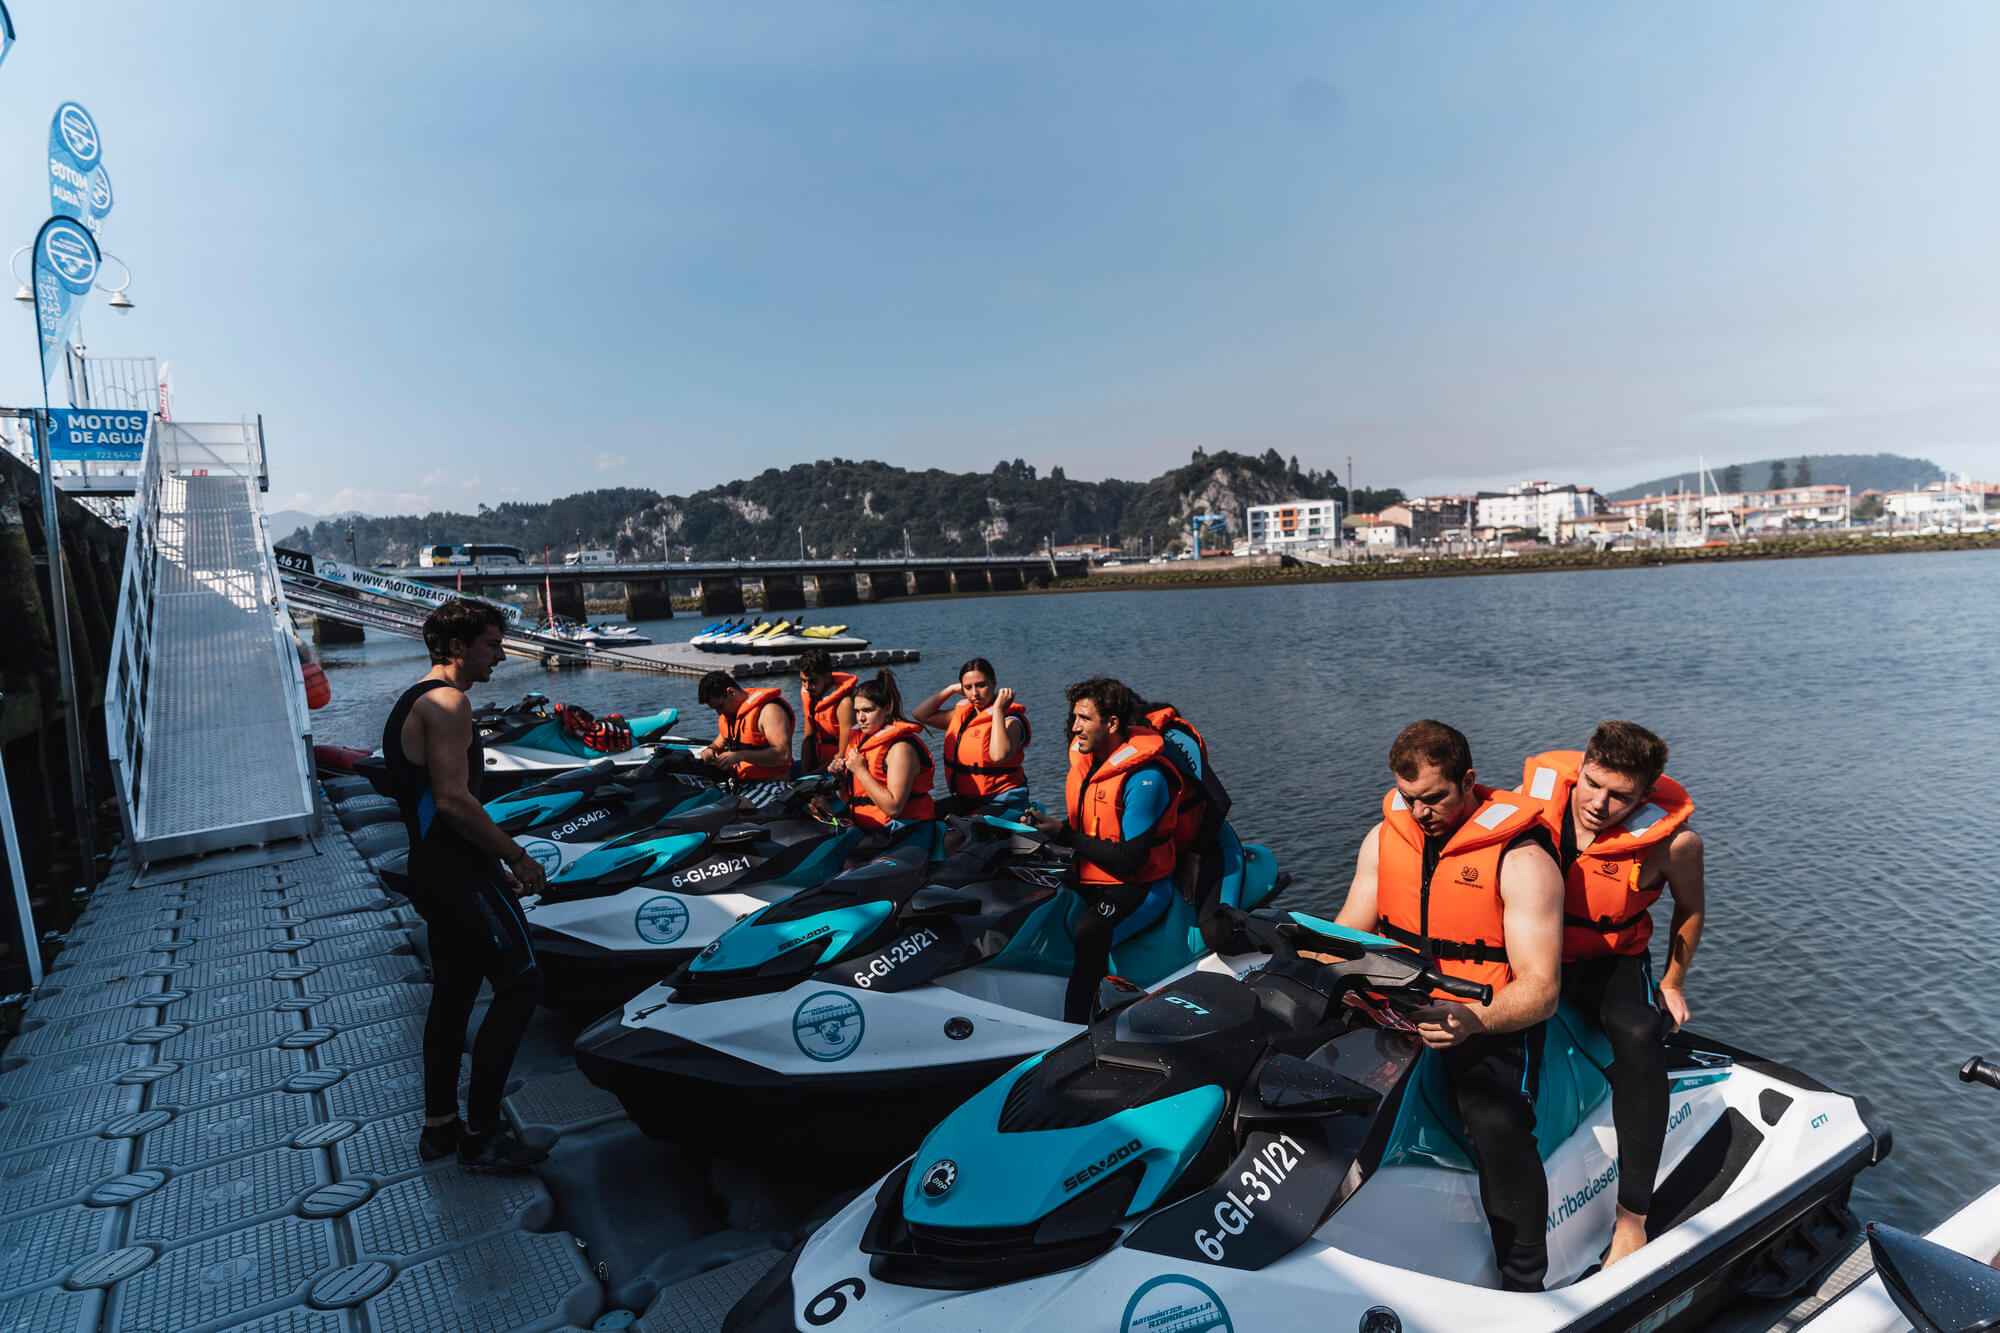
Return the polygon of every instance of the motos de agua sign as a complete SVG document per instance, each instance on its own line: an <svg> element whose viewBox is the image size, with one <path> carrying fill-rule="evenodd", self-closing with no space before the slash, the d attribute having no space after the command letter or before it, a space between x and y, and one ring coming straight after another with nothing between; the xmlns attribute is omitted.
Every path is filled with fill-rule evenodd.
<svg viewBox="0 0 2000 1333"><path fill-rule="evenodd" d="M142 410L52 409L50 413L50 451L52 459L73 461L136 462L141 459L149 428L149 414Z"/></svg>

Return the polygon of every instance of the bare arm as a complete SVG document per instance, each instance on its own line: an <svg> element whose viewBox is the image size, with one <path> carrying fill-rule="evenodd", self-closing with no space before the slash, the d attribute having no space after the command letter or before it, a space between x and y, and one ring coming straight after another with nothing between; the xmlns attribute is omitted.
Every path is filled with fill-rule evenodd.
<svg viewBox="0 0 2000 1333"><path fill-rule="evenodd" d="M1559 995L1564 881L1555 861L1539 844L1515 847L1503 857L1501 871L1503 928L1512 980L1479 1015L1486 1031L1502 1033L1524 1029L1549 1018L1555 1011Z"/></svg>
<svg viewBox="0 0 2000 1333"><path fill-rule="evenodd" d="M419 699L413 709L423 730L423 752L437 811L450 827L480 850L507 864L526 887L531 879L538 889L543 876L540 866L530 858L510 836L500 830L471 791L466 757L473 738L473 714L468 698L458 690L435 690Z"/></svg>
<svg viewBox="0 0 2000 1333"><path fill-rule="evenodd" d="M942 730L947 727L950 717L956 709L956 701L963 688L955 681L918 704L911 714L912 718L921 725L936 730Z"/></svg>
<svg viewBox="0 0 2000 1333"><path fill-rule="evenodd" d="M1379 919L1377 883L1381 826L1379 821L1365 837L1358 855L1355 873L1345 900L1335 920L1338 925L1373 933L1378 929Z"/></svg>
<svg viewBox="0 0 2000 1333"><path fill-rule="evenodd" d="M1684 827L1668 843L1666 877L1674 901L1667 964L1660 986L1662 998L1677 1025L1685 1025L1689 1015L1684 994L1685 981L1705 925L1705 847L1698 833Z"/></svg>
<svg viewBox="0 0 2000 1333"><path fill-rule="evenodd" d="M1004 688L996 693L995 701L989 711L992 719L987 747L989 764L1003 764L1016 750L1021 743L1022 729L1020 719L1011 716L1005 711L1013 699L1013 690Z"/></svg>

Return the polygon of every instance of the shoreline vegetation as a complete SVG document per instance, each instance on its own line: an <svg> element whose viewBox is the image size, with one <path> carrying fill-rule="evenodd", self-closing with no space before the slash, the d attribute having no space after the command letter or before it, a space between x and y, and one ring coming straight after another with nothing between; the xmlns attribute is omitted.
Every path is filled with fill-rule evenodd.
<svg viewBox="0 0 2000 1333"><path fill-rule="evenodd" d="M1074 593L1304 585L1321 583L1469 577L1597 570L1622 570L1746 561L1903 554L2000 549L2000 531L1897 536L1811 534L1688 548L1647 548L1599 551L1572 547L1552 548L1505 557L1387 558L1326 566L1298 563L1245 567L1233 560L1228 568L1187 567L1193 562L1176 561L1164 566L1143 565L1111 570L1097 569L1085 579L1059 579L1043 587L968 595L982 597ZM623 599L591 596L591 613L623 614ZM698 598L675 596L674 614L700 614ZM745 588L745 610L761 609L761 592ZM895 601L942 600L961 594L899 596ZM863 602L850 607L826 608L826 612L861 613L875 603Z"/></svg>

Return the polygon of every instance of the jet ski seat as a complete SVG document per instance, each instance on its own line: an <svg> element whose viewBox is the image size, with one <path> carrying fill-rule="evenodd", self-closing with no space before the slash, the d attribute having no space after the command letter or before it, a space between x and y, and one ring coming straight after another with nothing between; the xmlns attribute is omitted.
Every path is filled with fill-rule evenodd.
<svg viewBox="0 0 2000 1333"><path fill-rule="evenodd" d="M1204 948L1192 908L1188 906L1170 879L1154 884L1137 910L1113 932L1111 971L1148 987L1200 955ZM1033 913L1007 945L986 966L1009 970L1067 977L1074 967L1074 927L1087 907L1080 894L1061 891Z"/></svg>
<svg viewBox="0 0 2000 1333"><path fill-rule="evenodd" d="M646 742L670 730L678 719L678 708L670 707L647 717L626 719L636 742Z"/></svg>
<svg viewBox="0 0 2000 1333"><path fill-rule="evenodd" d="M1544 1162L1610 1094L1606 1072L1612 1059L1608 1038L1576 1008L1563 1002L1542 1030L1541 1082L1535 1106L1537 1143ZM1415 1164L1467 1171L1475 1170L1439 1056L1426 1050L1416 1064L1383 1153L1382 1165Z"/></svg>

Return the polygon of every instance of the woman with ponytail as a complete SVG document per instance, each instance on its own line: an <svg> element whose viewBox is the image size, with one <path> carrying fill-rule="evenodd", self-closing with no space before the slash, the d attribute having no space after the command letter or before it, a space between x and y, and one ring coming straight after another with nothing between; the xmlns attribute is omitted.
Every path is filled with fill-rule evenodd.
<svg viewBox="0 0 2000 1333"><path fill-rule="evenodd" d="M936 817L931 792L934 775L933 758L921 738L921 727L904 717L902 703L893 673L885 669L854 689L854 725L847 749L828 764L827 772L843 779L843 794L856 824L869 829L887 829Z"/></svg>

